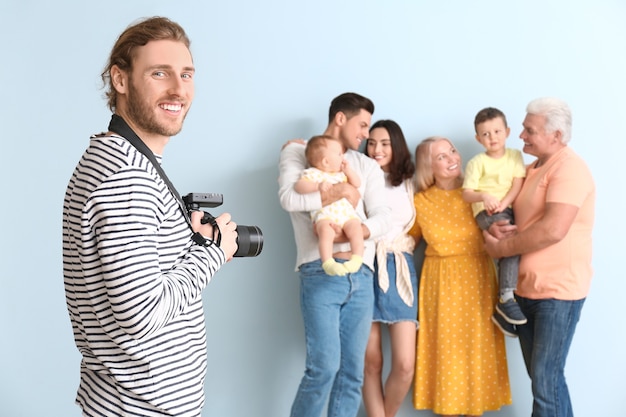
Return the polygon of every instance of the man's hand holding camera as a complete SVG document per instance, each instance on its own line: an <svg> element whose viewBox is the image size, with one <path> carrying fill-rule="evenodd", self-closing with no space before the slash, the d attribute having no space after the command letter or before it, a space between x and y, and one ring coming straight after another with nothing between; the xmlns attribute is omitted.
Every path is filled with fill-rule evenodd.
<svg viewBox="0 0 626 417"><path fill-rule="evenodd" d="M224 213L215 218L216 223L219 229L221 236L219 247L224 251L227 261L232 259L238 247L237 239L238 235L236 230L237 226L236 223L231 221L231 215L228 213ZM203 224L201 221L204 216L204 211L191 211L191 218L193 231L199 233L206 238L212 239L213 236L217 236L217 232L210 223Z"/></svg>

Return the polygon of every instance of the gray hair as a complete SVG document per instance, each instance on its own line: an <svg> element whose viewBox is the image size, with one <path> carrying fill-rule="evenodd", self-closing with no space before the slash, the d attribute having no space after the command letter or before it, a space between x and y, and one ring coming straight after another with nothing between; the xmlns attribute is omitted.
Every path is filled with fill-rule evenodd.
<svg viewBox="0 0 626 417"><path fill-rule="evenodd" d="M567 103L557 98L549 97L542 97L531 101L527 106L526 111L527 113L539 116L544 116L546 120L545 128L547 132L552 132L561 131L561 142L566 145L571 139L572 118L570 108Z"/></svg>

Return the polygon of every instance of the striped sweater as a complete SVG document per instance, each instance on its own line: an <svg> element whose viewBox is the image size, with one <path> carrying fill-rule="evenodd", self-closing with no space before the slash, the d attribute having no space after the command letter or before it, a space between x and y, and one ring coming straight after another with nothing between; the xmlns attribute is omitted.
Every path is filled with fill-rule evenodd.
<svg viewBox="0 0 626 417"><path fill-rule="evenodd" d="M68 184L63 207L63 268L66 299L76 345L82 356L80 381L76 401L87 416L199 416L204 402L204 379L206 372L206 335L201 293L212 277L225 261L224 251L214 246L204 247L193 244L190 238L192 233L176 200L149 160L124 139L116 136L92 137L89 146L80 160Z"/></svg>

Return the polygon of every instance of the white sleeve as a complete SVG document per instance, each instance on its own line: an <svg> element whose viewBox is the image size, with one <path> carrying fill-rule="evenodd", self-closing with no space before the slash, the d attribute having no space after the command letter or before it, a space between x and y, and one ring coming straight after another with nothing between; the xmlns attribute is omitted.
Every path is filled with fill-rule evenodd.
<svg viewBox="0 0 626 417"><path fill-rule="evenodd" d="M279 166L279 176L278 180L279 186L279 198L282 208L288 212L296 212L317 210L322 207L321 197L319 192L300 194L294 190L294 185L300 177L303 170L306 169L305 146L296 142L285 146L280 153Z"/></svg>
<svg viewBox="0 0 626 417"><path fill-rule="evenodd" d="M384 173L373 159L363 155L359 160L361 167L360 173L361 177L361 183L365 186L362 192L362 197L366 218L363 222L370 231L370 239L376 239L384 235L390 226L391 218L391 210L386 199L385 182Z"/></svg>

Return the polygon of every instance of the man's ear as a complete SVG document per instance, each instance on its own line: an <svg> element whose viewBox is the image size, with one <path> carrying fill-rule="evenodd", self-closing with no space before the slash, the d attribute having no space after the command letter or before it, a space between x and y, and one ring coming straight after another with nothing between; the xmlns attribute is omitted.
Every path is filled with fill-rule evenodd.
<svg viewBox="0 0 626 417"><path fill-rule="evenodd" d="M113 65L110 71L110 75L111 83L114 89L120 94L126 94L128 87L129 82L127 73L119 68L117 65Z"/></svg>
<svg viewBox="0 0 626 417"><path fill-rule="evenodd" d="M335 115L335 123L337 126L341 126L345 123L347 119L345 113L341 111L338 111Z"/></svg>

